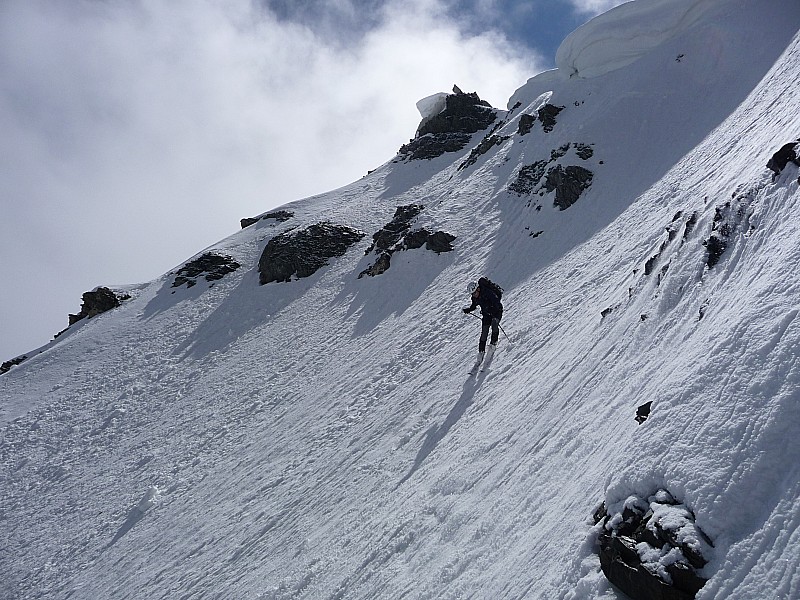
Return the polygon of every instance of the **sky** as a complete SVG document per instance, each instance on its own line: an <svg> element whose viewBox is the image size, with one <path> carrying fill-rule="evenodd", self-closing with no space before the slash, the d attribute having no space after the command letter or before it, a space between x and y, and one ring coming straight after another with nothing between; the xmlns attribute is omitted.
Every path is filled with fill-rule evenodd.
<svg viewBox="0 0 800 600"><path fill-rule="evenodd" d="M420 98L458 86L465 91L474 91L499 109L530 76L554 66L555 49L566 35L593 16L622 2L615 0L406 0L118 0L3 0L0 9L0 235L0 362L44 345L68 325L67 314L80 312L81 294L101 285L112 287L150 281L239 229L239 221L294 200L344 186L385 162L413 135L420 118L414 103Z"/></svg>

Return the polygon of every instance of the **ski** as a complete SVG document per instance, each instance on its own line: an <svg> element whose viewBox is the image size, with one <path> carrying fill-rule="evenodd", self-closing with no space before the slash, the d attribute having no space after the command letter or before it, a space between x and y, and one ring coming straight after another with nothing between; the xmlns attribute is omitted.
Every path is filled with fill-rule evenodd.
<svg viewBox="0 0 800 600"><path fill-rule="evenodd" d="M490 345L488 349L485 353L480 353L476 361L467 373L471 376L487 371L489 368L493 359L496 347Z"/></svg>
<svg viewBox="0 0 800 600"><path fill-rule="evenodd" d="M467 373L471 376L477 374L481 368L482 363L483 361L483 357L480 357L473 365Z"/></svg>
<svg viewBox="0 0 800 600"><path fill-rule="evenodd" d="M490 345L486 353L485 358L480 365L479 372L482 373L487 371L490 369L493 358L496 351L496 347Z"/></svg>

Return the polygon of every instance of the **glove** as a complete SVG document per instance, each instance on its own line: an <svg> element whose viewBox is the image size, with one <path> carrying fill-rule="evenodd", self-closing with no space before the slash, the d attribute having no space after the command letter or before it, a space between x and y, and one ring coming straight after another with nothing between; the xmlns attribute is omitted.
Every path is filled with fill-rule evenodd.
<svg viewBox="0 0 800 600"><path fill-rule="evenodd" d="M471 309L467 307L466 307L462 309L464 314L469 314L471 311Z"/></svg>

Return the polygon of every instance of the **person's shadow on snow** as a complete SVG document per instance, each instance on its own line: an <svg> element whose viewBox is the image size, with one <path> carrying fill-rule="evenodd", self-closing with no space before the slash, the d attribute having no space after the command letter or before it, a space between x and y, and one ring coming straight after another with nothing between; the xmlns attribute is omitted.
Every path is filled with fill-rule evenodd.
<svg viewBox="0 0 800 600"><path fill-rule="evenodd" d="M409 480L422 465L454 426L463 416L469 407L473 404L476 390L482 380L471 376L463 386L461 396L441 425L435 425L428 429L424 437L422 445L410 470L397 485L395 489L399 488L402 484Z"/></svg>

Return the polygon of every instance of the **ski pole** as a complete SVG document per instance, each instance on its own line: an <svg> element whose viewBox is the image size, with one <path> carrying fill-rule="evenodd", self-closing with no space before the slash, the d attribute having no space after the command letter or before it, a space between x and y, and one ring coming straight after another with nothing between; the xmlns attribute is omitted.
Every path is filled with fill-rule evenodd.
<svg viewBox="0 0 800 600"><path fill-rule="evenodd" d="M505 331L498 321L498 326L501 331L508 341L509 343L513 345L513 343L510 338ZM476 318L480 320L483 318L479 316L470 312L468 313L464 313Z"/></svg>

